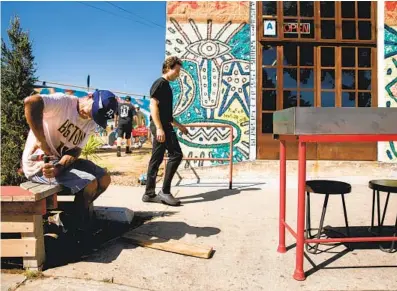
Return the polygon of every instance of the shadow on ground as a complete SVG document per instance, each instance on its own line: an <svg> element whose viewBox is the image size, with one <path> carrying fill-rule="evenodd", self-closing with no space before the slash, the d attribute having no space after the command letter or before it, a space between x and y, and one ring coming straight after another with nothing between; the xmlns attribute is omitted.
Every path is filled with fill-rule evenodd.
<svg viewBox="0 0 397 291"><path fill-rule="evenodd" d="M156 238L149 240L153 243L164 242L171 240L179 240L187 235L194 235L197 237L208 237L214 235L216 235L222 231L218 228L212 227L200 227L192 226L186 223L177 221L155 221L146 223L140 227L133 230L132 233L143 234ZM99 263L110 263L117 259L120 254L123 250L139 248L127 239L121 238L114 244L106 246L106 252L97 252L83 260L85 261Z"/></svg>
<svg viewBox="0 0 397 291"><path fill-rule="evenodd" d="M334 269L367 268L393 268L397 269L397 265L376 265L375 261L373 265L363 266L361 265L357 266L344 266L330 267L329 265L338 260L347 254L352 252L354 254L354 250L372 250L381 252L380 247L387 249L391 247L391 242L359 242L355 243L343 243L319 244L318 250L319 250L318 254L310 254L305 251L304 256L311 266L312 268L305 272L305 276L309 276L320 270ZM350 237L375 237L378 235L376 226L371 230L369 226L350 226ZM326 226L321 234L321 238L335 238L346 237L346 227L336 227ZM394 226L384 226L381 235L384 236L393 236L395 232ZM317 265L313 259L318 255L325 255L333 255ZM287 246L287 251L296 247L296 243L291 245ZM389 254L391 256L395 255L395 251Z"/></svg>
<svg viewBox="0 0 397 291"><path fill-rule="evenodd" d="M194 195L178 197L181 201L183 206L184 205L193 203L197 203L208 202L218 200L227 197L239 194L243 191L254 191L263 190L260 188L246 188L242 189L231 189L233 190L225 189L219 189L202 193Z"/></svg>
<svg viewBox="0 0 397 291"><path fill-rule="evenodd" d="M160 217L170 216L176 213L171 211L160 212L134 212L134 218L131 224L127 224L118 222L111 221L95 220L91 226L89 231L82 231L76 230L73 218L66 212L62 212L61 219L67 231L66 234L61 227L54 224L49 224L45 220L44 224L46 259L44 269L57 267L80 261L99 250L108 244L119 238L125 233L140 226L153 218ZM22 269L23 263L21 258L2 258L1 265L1 269Z"/></svg>
<svg viewBox="0 0 397 291"><path fill-rule="evenodd" d="M82 261L101 263L110 263L118 258L121 252L126 249L133 249L139 247L122 238L122 235L127 232L134 231L158 238L156 242L164 242L170 240L178 240L182 238L186 235L194 235L197 237L208 237L220 233L220 229L213 227L195 227L183 222L174 221L149 221L155 218L175 215L176 212L166 211L162 212L135 212L133 220L131 224L125 224L116 222L95 220L89 231L82 232L76 231L72 231L71 218L65 214L61 219L68 231L64 233L61 227L44 223L45 235L46 261L44 266L44 270ZM2 260L1 269L22 269L23 263L21 258L8 258ZM100 251L106 249L106 251Z"/></svg>

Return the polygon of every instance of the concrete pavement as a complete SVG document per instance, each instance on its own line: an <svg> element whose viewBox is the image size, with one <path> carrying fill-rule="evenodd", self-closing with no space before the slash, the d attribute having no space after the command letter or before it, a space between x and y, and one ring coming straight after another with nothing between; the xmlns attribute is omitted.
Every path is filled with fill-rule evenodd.
<svg viewBox="0 0 397 291"><path fill-rule="evenodd" d="M198 185L192 180L184 180L182 185L174 188L174 194L184 202L182 207L171 207L159 204L146 204L141 201L142 187L111 186L97 201L95 205L111 207L127 207L142 215L155 215L152 219L135 230L153 235L200 245L212 246L216 251L213 258L206 260L135 246L121 239L109 243L100 250L82 261L44 271L44 275L52 277L39 281L29 282L17 290L67 290L58 288L67 284L69 290L80 290L79 282L103 284L113 279L113 285L105 285L111 290L286 290L397 290L397 254L388 254L380 251L377 244L358 244L352 252L343 245L334 248L326 253L308 256L305 261L306 281L298 282L292 279L295 259L295 250L292 237L287 233L287 244L289 251L285 254L277 254L278 226L278 177L274 175L248 176L237 179L233 190L228 190L224 180L202 179L203 184ZM339 174L342 180L352 183L353 191L346 198L349 223L355 232L363 231L370 223L372 193L367 186L368 180L378 177L395 177L395 172L389 168L385 171L359 172L354 169ZM297 178L291 172L287 185L287 220L291 226L296 227ZM335 196L330 198L324 225L344 226L341 198ZM313 195L311 200L312 206L312 223L315 228L318 224L323 200L322 195ZM397 197L391 197L385 224L394 225L397 206ZM98 285L86 285L85 290L106 290ZM331 173L321 171L316 177L337 175L338 169ZM331 246L319 246L323 250ZM63 283L70 279L72 283Z"/></svg>
<svg viewBox="0 0 397 291"><path fill-rule="evenodd" d="M1 291L7 291L16 289L17 287L25 281L26 277L22 274L16 274L6 273L2 273L1 276Z"/></svg>
<svg viewBox="0 0 397 291"><path fill-rule="evenodd" d="M140 201L142 189L136 188L112 186L96 204L130 207L142 211L156 211L165 215L154 218L136 230L165 238L178 239L184 242L212 246L216 251L213 258L208 260L193 258L146 248L137 247L123 240L119 240L84 261L45 271L45 275L100 280L109 277L113 277L115 283L152 290L397 290L397 282L393 276L397 268L396 255L383 253L374 245L359 246L357 250L348 253L345 246L340 246L327 254L316 255L305 261L305 269L310 275L305 282L298 282L291 279L294 269L295 251L293 247L285 254L276 253L278 233L278 193L272 182L264 180L240 185L240 189L228 190L211 187L176 187L173 192L184 201L184 206L175 208L153 204L144 204ZM371 193L365 185L353 185L353 193L346 198L349 219L352 226L368 226L370 222ZM336 226L344 226L340 197L331 197L325 223ZM288 220L292 226L296 225L296 188L290 187L288 191ZM313 197L312 201L313 219L318 223L323 197ZM392 210L387 217L387 224L392 225L394 216ZM390 201L389 209L397 209L397 200ZM288 234L287 241L288 245L292 245L292 238ZM317 270L318 266L326 268Z"/></svg>

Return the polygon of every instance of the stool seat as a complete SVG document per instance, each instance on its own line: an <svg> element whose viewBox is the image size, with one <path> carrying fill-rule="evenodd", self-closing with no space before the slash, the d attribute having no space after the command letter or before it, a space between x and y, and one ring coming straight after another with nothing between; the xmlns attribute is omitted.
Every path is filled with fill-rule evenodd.
<svg viewBox="0 0 397 291"><path fill-rule="evenodd" d="M339 181L331 180L308 180L310 181L306 181L306 192L314 193L319 194L346 194L351 192L351 185L347 183Z"/></svg>
<svg viewBox="0 0 397 291"><path fill-rule="evenodd" d="M369 188L370 188L377 191L392 193L397 193L397 180L389 179L383 179L379 180L371 180L369 183Z"/></svg>
<svg viewBox="0 0 397 291"><path fill-rule="evenodd" d="M348 221L345 200L344 195L351 192L351 185L347 183L339 181L333 180L307 180L306 183L306 210L306 222L305 237L306 239L315 237L319 240L323 230L324 220L330 195L341 195L343 210L347 236L350 236L349 226ZM311 232L312 228L311 228L310 193L319 194L323 194L325 195L319 227L316 235L312 235ZM314 254L318 254L318 249L319 243L315 243L314 246L310 245L306 242L305 247L307 252Z"/></svg>

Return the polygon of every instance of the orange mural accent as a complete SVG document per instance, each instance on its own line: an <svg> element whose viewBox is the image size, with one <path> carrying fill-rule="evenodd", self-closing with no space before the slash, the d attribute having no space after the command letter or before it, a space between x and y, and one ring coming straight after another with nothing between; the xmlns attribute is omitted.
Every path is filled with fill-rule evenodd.
<svg viewBox="0 0 397 291"><path fill-rule="evenodd" d="M397 1L386 1L385 4L385 24L389 25L390 26L397 26Z"/></svg>
<svg viewBox="0 0 397 291"><path fill-rule="evenodd" d="M211 19L215 23L224 23L228 21L237 22L248 22L249 18L249 2L245 1L175 1L171 1L167 3L167 15L169 19L171 17L179 21L186 21L190 18L194 18L196 22L206 22L207 19Z"/></svg>

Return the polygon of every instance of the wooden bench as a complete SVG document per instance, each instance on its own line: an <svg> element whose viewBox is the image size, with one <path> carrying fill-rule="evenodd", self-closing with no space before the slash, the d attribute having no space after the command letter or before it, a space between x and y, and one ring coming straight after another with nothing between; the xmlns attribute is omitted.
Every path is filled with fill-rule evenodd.
<svg viewBox="0 0 397 291"><path fill-rule="evenodd" d="M42 216L46 214L47 209L56 209L58 204L57 197L57 193L61 192L63 187L59 185L45 185L31 182L27 182L17 186L1 186L1 229L2 235L5 233L20 234L20 238L5 239L1 238L1 257L23 257L23 268L34 270L41 270L45 259L45 251L43 229L43 221Z"/></svg>

